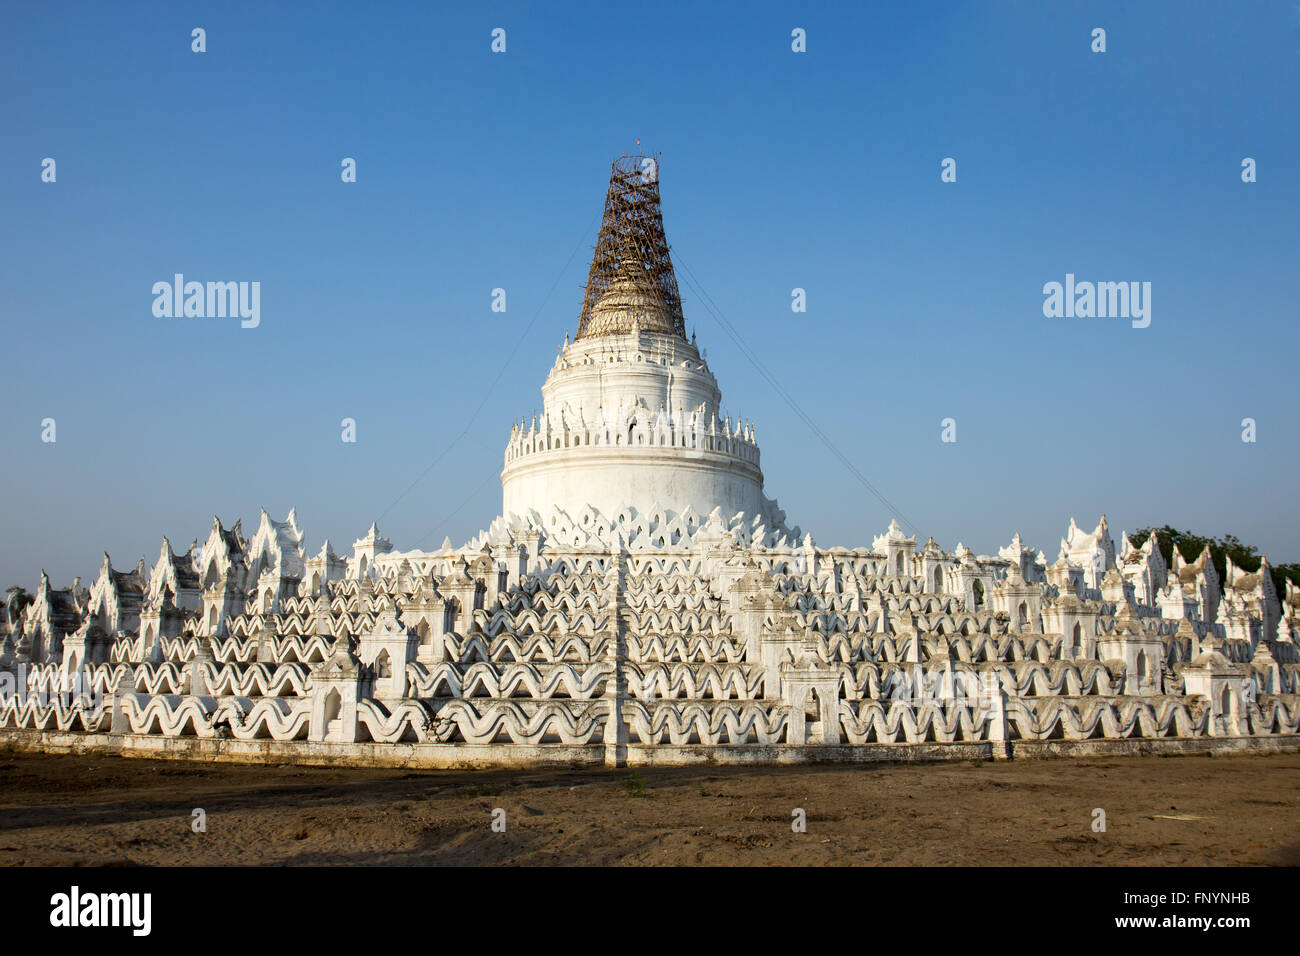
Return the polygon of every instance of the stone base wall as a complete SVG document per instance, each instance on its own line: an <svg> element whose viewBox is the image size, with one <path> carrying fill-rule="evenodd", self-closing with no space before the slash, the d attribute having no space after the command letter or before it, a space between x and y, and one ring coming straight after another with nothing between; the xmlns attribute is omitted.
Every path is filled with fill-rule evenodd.
<svg viewBox="0 0 1300 956"><path fill-rule="evenodd" d="M418 744L399 744L216 740L127 734L89 734L0 729L0 746L27 753L74 754L110 754L130 758L186 760L225 763L461 770L622 765L633 767L756 765L788 765L826 763L916 763L945 761L1178 754L1300 751L1300 735L1224 738L1049 741L971 742L842 746L628 746L624 758L615 761L606 746Z"/></svg>

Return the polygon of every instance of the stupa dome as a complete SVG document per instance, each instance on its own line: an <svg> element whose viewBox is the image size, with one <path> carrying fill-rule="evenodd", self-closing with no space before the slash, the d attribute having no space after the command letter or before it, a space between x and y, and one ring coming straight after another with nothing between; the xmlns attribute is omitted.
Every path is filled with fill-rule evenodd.
<svg viewBox="0 0 1300 956"><path fill-rule="evenodd" d="M628 334L635 330L671 334L676 331L675 320L655 289L649 272L641 261L621 262L608 288L599 297L591 310L584 331L584 335L595 336Z"/></svg>

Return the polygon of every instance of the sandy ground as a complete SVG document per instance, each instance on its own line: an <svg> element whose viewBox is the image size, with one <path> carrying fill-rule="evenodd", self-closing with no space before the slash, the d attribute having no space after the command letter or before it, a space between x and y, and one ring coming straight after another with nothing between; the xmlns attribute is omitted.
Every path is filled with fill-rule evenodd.
<svg viewBox="0 0 1300 956"><path fill-rule="evenodd" d="M255 766L20 754L0 755L0 863L10 865L368 864L967 865L1147 865L1300 864L1300 753L1270 755L1155 757L913 765L455 772ZM206 810L207 832L191 831L193 808ZM506 833L491 831L493 809L505 810ZM793 809L806 811L806 833L792 832ZM1106 810L1106 832L1092 831L1094 807Z"/></svg>

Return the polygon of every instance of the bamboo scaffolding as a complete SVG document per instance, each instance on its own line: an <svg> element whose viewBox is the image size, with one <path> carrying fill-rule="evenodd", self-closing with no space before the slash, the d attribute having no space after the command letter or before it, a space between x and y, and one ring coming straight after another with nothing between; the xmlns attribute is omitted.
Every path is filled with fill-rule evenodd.
<svg viewBox="0 0 1300 956"><path fill-rule="evenodd" d="M619 291L651 302L674 333L685 338L685 326L680 295L663 226L659 188L660 157L656 155L626 155L613 160L604 212L588 278L576 337L608 333L592 322L592 310L617 282Z"/></svg>

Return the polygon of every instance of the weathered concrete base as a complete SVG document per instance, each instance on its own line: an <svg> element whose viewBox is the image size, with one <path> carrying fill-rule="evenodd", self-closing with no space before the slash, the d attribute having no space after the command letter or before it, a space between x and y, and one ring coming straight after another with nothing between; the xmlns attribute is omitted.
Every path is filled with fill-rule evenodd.
<svg viewBox="0 0 1300 956"><path fill-rule="evenodd" d="M246 740L142 735L84 734L5 729L0 730L0 746L9 745L27 752L93 754L111 754L125 757L261 764L290 764L312 766L359 766L396 768L473 769L552 766L604 765L604 745L572 746L552 744L537 746L510 744L457 744L347 743L303 741Z"/></svg>
<svg viewBox="0 0 1300 956"><path fill-rule="evenodd" d="M1166 738L1097 739L1071 742L1058 740L1014 741L1010 743L1015 759L1039 759L1055 757L1103 757L1137 755L1231 753L1253 752L1264 753L1281 752L1300 749L1300 735L1278 735L1267 736Z"/></svg>
<svg viewBox="0 0 1300 956"><path fill-rule="evenodd" d="M950 743L787 746L783 745L713 746L702 745L680 746L628 746L628 766L751 765L786 765L820 763L901 762L911 763L951 760L987 760L993 758L993 745L986 742L956 742Z"/></svg>
<svg viewBox="0 0 1300 956"><path fill-rule="evenodd" d="M234 763L434 769L471 769L606 766L606 748L602 743L587 746L495 744L490 745L354 743L224 739L51 732L0 728L0 745L34 753L111 754L131 758L191 760ZM1037 759L1056 757L1107 757L1133 755L1274 752L1300 749L1300 735L1273 735L1261 737L1156 738L1122 740L971 742L842 746L707 746L629 745L626 750L626 766L788 765L822 763L912 763L954 760Z"/></svg>

